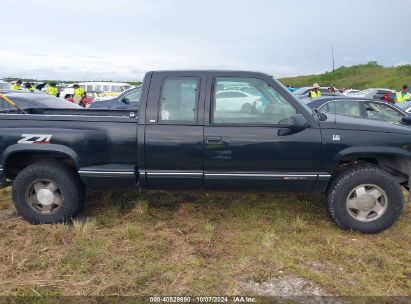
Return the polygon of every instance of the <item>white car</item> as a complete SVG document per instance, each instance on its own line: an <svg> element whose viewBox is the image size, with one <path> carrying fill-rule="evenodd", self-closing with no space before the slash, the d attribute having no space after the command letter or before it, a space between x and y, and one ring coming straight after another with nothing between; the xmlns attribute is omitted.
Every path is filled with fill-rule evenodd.
<svg viewBox="0 0 411 304"><path fill-rule="evenodd" d="M343 95L348 96L352 94L354 94L360 91L361 90L353 89L346 89L348 90L344 90Z"/></svg>
<svg viewBox="0 0 411 304"><path fill-rule="evenodd" d="M94 100L103 100L110 99L117 96L126 90L134 86L132 86L126 83L104 82L80 82L78 85L86 91L97 91L102 92L104 96L99 97ZM73 83L65 89L60 92L60 98L65 98L72 97L74 92Z"/></svg>
<svg viewBox="0 0 411 304"><path fill-rule="evenodd" d="M257 108L261 102L260 97L246 92L235 90L228 90L224 91L220 91L216 93L216 100L218 100L216 103L216 111L223 112L237 112L250 113L257 110Z"/></svg>
<svg viewBox="0 0 411 304"><path fill-rule="evenodd" d="M11 84L2 80L0 80L0 89L9 89L11 88Z"/></svg>
<svg viewBox="0 0 411 304"><path fill-rule="evenodd" d="M348 96L361 98L376 99L380 100L384 99L385 94L386 95L390 95L389 96L395 93L395 91L390 89L384 88L370 88L358 92L349 94Z"/></svg>

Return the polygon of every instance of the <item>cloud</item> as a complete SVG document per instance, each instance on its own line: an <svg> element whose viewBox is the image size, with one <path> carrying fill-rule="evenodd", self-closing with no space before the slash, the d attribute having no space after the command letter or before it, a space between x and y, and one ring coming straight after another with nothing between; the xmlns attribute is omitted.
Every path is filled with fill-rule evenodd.
<svg viewBox="0 0 411 304"><path fill-rule="evenodd" d="M371 22L364 17L364 11L370 16L379 15L381 11L404 11L409 8L405 0L378 1L364 0L349 0L333 3L331 18L318 13L318 7L329 7L329 0L315 0L315 6L312 1L298 0L289 1L245 0L175 0L171 1L157 0L128 1L124 0L84 1L77 0L61 1L56 10L55 1L47 0L30 1L20 0L18 7L11 1L2 3L2 11L8 12L2 16L0 59L0 77L15 76L19 77L72 80L142 80L145 71L160 69L239 69L263 71L277 77L319 73L331 69L331 46L334 46L336 68L340 64L356 64L376 60L382 64L391 65L397 62L411 62L411 39L402 39L399 43L383 44L380 37L396 37L398 33L409 27L409 20L401 18L395 22ZM347 22L347 8L350 15L351 22Z"/></svg>

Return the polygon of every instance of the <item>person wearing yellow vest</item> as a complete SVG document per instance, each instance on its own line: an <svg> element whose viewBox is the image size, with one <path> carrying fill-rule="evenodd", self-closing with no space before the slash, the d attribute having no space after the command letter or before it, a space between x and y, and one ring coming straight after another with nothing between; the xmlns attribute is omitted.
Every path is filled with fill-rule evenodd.
<svg viewBox="0 0 411 304"><path fill-rule="evenodd" d="M313 86L312 90L309 92L308 97L312 98L316 98L321 96L320 87L321 86L317 83L314 83Z"/></svg>
<svg viewBox="0 0 411 304"><path fill-rule="evenodd" d="M17 82L11 86L11 89L14 90L22 90L22 80L18 79L20 80L15 81Z"/></svg>
<svg viewBox="0 0 411 304"><path fill-rule="evenodd" d="M48 89L47 87L47 94L54 96L57 96L59 92L58 93L58 89L55 82L51 82L49 85Z"/></svg>
<svg viewBox="0 0 411 304"><path fill-rule="evenodd" d="M396 92L395 97L395 102L397 103L405 101L411 99L411 93L409 92L408 91L409 88L408 85L403 85L402 88L402 90L398 92Z"/></svg>
<svg viewBox="0 0 411 304"><path fill-rule="evenodd" d="M74 91L73 96L74 101L76 104L80 104L80 103L85 95L86 95L84 89L83 89L77 84L76 83L73 87Z"/></svg>
<svg viewBox="0 0 411 304"><path fill-rule="evenodd" d="M33 86L30 82L26 82L24 86L26 90L29 90L31 92L35 92L35 88Z"/></svg>

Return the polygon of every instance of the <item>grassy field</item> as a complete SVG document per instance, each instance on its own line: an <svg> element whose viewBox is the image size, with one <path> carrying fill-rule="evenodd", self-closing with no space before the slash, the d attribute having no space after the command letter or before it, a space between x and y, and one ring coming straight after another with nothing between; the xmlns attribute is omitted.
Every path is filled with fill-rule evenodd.
<svg viewBox="0 0 411 304"><path fill-rule="evenodd" d="M347 67L343 66L335 70L335 73L327 72L323 74L302 76L285 78L279 79L284 85L289 84L297 87L310 86L317 81L322 86L330 86L334 84L338 88L353 88L357 89L374 88L389 88L399 90L402 85L405 84L411 85L411 65L406 65L395 67L384 67L374 62L369 62L368 64L364 64Z"/></svg>
<svg viewBox="0 0 411 304"><path fill-rule="evenodd" d="M298 278L317 286L320 294L333 295L411 295L411 212L408 204L398 224L379 235L364 235L338 229L326 214L321 195L294 195L176 192L113 192L88 194L87 207L79 219L70 224L32 226L17 216L10 200L10 189L4 189L0 194L0 295L154 295L212 295L259 294L246 287L252 284L259 286L271 280L279 282L288 278Z"/></svg>

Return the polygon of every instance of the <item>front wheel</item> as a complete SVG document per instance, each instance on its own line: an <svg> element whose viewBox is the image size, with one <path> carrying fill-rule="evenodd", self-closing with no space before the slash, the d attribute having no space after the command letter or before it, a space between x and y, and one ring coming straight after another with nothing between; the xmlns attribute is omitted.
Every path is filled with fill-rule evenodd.
<svg viewBox="0 0 411 304"><path fill-rule="evenodd" d="M13 200L18 211L24 219L33 224L47 224L61 222L65 222L76 216L81 209L83 205L85 197L84 187L75 171L58 162L52 161L43 161L29 165L23 169L17 176L13 182L12 191Z"/></svg>
<svg viewBox="0 0 411 304"><path fill-rule="evenodd" d="M403 208L403 197L400 186L391 175L378 167L373 165L361 165L349 168L341 172L333 178L327 192L327 210L338 226L344 229L350 229L364 233L377 233L383 231L393 225L400 215Z"/></svg>

